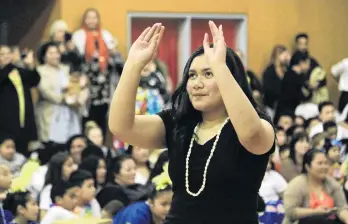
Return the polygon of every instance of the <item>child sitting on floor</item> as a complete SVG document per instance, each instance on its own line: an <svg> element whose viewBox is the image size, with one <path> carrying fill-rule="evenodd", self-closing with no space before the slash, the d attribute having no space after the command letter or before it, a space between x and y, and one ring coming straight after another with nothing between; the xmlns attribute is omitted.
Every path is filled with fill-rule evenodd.
<svg viewBox="0 0 348 224"><path fill-rule="evenodd" d="M39 209L37 202L34 197L33 197L29 191L17 191L19 192L9 193L3 204L4 209L7 223L10 224L37 224Z"/></svg>
<svg viewBox="0 0 348 224"><path fill-rule="evenodd" d="M78 199L78 204L75 210L73 211L80 217L88 217L101 218L101 209L99 204L95 197L96 188L95 187L93 175L89 172L84 170L79 169L71 174L70 180L68 181L73 183L77 186L79 186Z"/></svg>
<svg viewBox="0 0 348 224"><path fill-rule="evenodd" d="M73 212L77 205L77 195L79 191L79 187L73 183L66 182L53 186L51 192L51 199L54 204L48 211L40 223L43 224L52 224L58 220L62 220L78 218L78 216Z"/></svg>

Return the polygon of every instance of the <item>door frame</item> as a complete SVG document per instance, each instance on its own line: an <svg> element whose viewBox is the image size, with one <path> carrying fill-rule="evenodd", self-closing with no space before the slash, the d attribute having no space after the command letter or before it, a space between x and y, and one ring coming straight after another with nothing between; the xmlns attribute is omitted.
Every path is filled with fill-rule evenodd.
<svg viewBox="0 0 348 224"><path fill-rule="evenodd" d="M168 19L176 19L182 21L179 27L178 64L178 69L179 73L183 71L185 65L191 54L191 25L192 19L210 19L212 20L217 19L232 20L237 22L236 47L241 50L244 54L244 62L247 67L248 61L248 18L246 14L221 14L199 13L171 13L149 12L128 12L127 15L127 50L129 50L131 46L132 42L132 20L137 18ZM180 75L177 80L180 82L182 77Z"/></svg>

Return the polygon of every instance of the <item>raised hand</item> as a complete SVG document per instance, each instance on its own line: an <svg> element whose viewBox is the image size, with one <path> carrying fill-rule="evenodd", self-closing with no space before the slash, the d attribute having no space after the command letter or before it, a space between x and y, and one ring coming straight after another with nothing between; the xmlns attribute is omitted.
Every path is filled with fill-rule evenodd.
<svg viewBox="0 0 348 224"><path fill-rule="evenodd" d="M143 32L133 44L129 52L127 60L142 67L142 68L146 66L154 57L155 56L165 28L160 24L162 23L157 23L150 27L146 28Z"/></svg>
<svg viewBox="0 0 348 224"><path fill-rule="evenodd" d="M34 54L34 53L31 49L27 54L27 55L24 59L23 61L27 67L31 69L35 67Z"/></svg>
<svg viewBox="0 0 348 224"><path fill-rule="evenodd" d="M210 29L213 39L213 48L210 48L209 37L207 33L205 33L204 37L203 44L205 55L208 60L209 63L225 63L226 57L226 53L227 49L223 33L222 25L219 26L219 29L213 21L209 21L209 25Z"/></svg>

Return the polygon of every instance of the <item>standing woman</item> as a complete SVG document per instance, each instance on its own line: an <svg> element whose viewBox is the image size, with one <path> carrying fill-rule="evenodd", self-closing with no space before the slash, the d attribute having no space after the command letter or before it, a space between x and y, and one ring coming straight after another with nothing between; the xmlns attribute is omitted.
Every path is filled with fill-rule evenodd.
<svg viewBox="0 0 348 224"><path fill-rule="evenodd" d="M199 223L233 223L258 224L257 207L257 194L267 166L269 156L274 150L275 133L270 120L259 108L252 97L241 61L233 51L226 47L222 29L222 25L218 28L211 20L209 24L215 46L209 45L208 34L204 36L203 46L194 52L185 67L183 81L173 95L172 109L162 112L157 115L135 115L135 100L138 83L141 77L141 71L154 55L159 44L164 28L160 23L146 29L134 43L130 50L120 81L114 95L110 110L109 124L111 131L122 140L136 146L152 149L168 147L169 156L169 172L173 185L174 194L171 208L164 224Z"/></svg>
<svg viewBox="0 0 348 224"><path fill-rule="evenodd" d="M82 28L78 30L73 34L72 39L73 42L84 59L84 63L82 65L82 71L89 79L89 87L91 95L88 113L86 114L84 123L91 120L95 121L101 128L105 137L107 129L106 122L106 114L107 114L111 97L111 90L113 91L117 81L117 75L121 73L123 65L123 62L120 54L117 50L117 41L110 32L102 28L100 14L95 8L88 8L83 15Z"/></svg>
<svg viewBox="0 0 348 224"><path fill-rule="evenodd" d="M263 71L262 79L264 94L264 104L268 113L274 116L275 109L279 99L281 90L281 86L284 75L288 68L289 63L291 58L290 54L286 47L282 45L276 45L273 49L271 57L270 63L267 68Z"/></svg>

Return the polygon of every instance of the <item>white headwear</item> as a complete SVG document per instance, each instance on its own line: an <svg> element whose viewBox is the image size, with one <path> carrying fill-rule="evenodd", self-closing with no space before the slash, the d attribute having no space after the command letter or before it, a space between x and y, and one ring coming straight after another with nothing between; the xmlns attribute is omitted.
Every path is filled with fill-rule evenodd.
<svg viewBox="0 0 348 224"><path fill-rule="evenodd" d="M50 36L53 36L54 34L57 30L61 30L68 31L68 26L66 22L62 20L58 20L54 21L50 28Z"/></svg>

